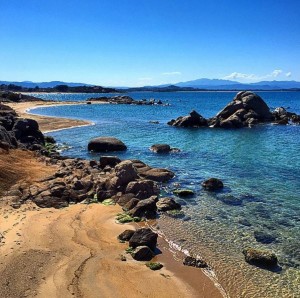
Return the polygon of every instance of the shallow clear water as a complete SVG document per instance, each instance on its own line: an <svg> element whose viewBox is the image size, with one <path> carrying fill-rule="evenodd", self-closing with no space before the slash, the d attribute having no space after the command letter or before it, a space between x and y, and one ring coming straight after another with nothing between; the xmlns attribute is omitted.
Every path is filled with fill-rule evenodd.
<svg viewBox="0 0 300 298"><path fill-rule="evenodd" d="M58 142L68 144L71 148L65 151L66 155L88 158L98 158L99 154L87 153L86 146L91 138L101 136L115 136L124 141L128 147L127 152L118 154L122 158L140 159L154 166L169 168L176 173L175 179L163 187L166 193L170 193L174 187L173 183L179 183L184 187L194 189L197 195L191 199L179 200L183 205L184 217L180 219L161 216L159 224L166 237L192 253L201 255L210 263L221 284L231 297L295 297L300 296L300 170L300 126L283 126L267 125L235 130L226 130L205 128L199 129L184 129L169 127L166 122L181 115L184 115L194 109L205 117L212 117L234 97L235 92L186 92L182 93L134 93L130 94L134 99L152 98L159 99L172 105L169 106L87 105L41 108L35 109L33 113L90 120L96 122L94 126L70 129L50 133ZM241 250L249 246L273 250L278 255L282 269L279 273L268 271L246 264ZM300 115L300 93L292 92L258 92L270 107L283 106ZM219 177L226 185L224 192L214 195L201 190L200 183L208 177ZM167 143L182 150L179 154L159 155L150 152L149 147L156 143ZM276 241L269 244L263 244L256 241L253 234L255 230L263 231L275 237ZM51 95L47 98L54 96L58 100L82 100L95 95L87 94L67 95L63 94ZM157 120L160 124L150 124L151 120ZM228 195L235 198L234 202L228 200Z"/></svg>

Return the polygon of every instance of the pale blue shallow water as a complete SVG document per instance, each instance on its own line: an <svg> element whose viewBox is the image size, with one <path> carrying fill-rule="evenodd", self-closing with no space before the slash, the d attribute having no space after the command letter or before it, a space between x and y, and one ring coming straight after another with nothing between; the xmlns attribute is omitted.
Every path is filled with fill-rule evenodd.
<svg viewBox="0 0 300 298"><path fill-rule="evenodd" d="M99 155L88 153L86 149L88 141L93 137L104 136L113 136L119 138L127 144L128 150L124 153L117 153L121 158L140 159L153 166L169 168L176 173L175 179L165 186L165 192L170 193L175 182L195 190L197 195L193 198L181 200L185 217L180 220L162 216L159 222L164 233L177 244L195 254L200 254L209 260L221 284L232 297L300 297L299 280L300 272L300 149L300 126L284 126L266 125L235 130L226 130L205 128L199 129L185 129L170 127L166 124L170 119L189 113L193 108L205 117L212 117L233 98L236 92L181 92L179 93L130 93L134 99L153 98L168 102L170 106L97 105L84 105L38 108L31 112L45 115L92 120L96 125L59 131L50 133L60 143L67 143L71 148L62 153L70 156L98 159ZM276 273L256 268L245 263L241 251L248 246L270 249L277 253L283 270ZM300 115L300 92L258 92L271 108L282 106ZM226 187L222 194L212 195L202 190L200 184L205 178L217 177L223 180ZM156 143L167 143L182 150L179 154L159 155L150 152L149 147ZM43 94L43 98L68 101L81 100L101 95L87 94ZM276 236L276 241L269 244L263 244L256 241L253 234L256 229ZM222 196L231 195L239 199L239 206L222 202ZM241 224L241 219L247 219L248 225ZM160 124L150 124L151 120L157 120Z"/></svg>

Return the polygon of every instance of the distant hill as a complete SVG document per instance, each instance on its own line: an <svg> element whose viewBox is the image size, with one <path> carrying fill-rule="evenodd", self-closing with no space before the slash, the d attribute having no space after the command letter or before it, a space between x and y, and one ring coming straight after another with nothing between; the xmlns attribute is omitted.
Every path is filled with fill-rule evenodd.
<svg viewBox="0 0 300 298"><path fill-rule="evenodd" d="M188 87L201 88L204 86L209 86L211 87L216 86L231 85L240 84L239 82L227 80L217 79L213 79L201 78L203 79L199 79L185 82L180 82L173 85L175 85L179 87Z"/></svg>
<svg viewBox="0 0 300 298"><path fill-rule="evenodd" d="M201 78L203 79L192 80L194 81L180 82L173 85L180 87L191 87L197 89L220 90L272 90L293 89L300 89L300 82L294 81L262 81L254 83L242 83L234 81L218 79L211 79Z"/></svg>
<svg viewBox="0 0 300 298"><path fill-rule="evenodd" d="M0 81L0 85L7 85L12 84L18 86L20 86L26 88L34 88L37 86L40 88L52 88L58 85L66 85L70 87L87 86L93 86L90 84L80 83L64 82L60 81L42 82L23 81L21 82L2 81Z"/></svg>

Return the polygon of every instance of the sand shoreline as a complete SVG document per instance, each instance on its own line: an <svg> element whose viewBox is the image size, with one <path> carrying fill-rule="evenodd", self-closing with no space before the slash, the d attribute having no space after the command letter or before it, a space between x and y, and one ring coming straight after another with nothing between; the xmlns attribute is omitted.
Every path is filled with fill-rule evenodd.
<svg viewBox="0 0 300 298"><path fill-rule="evenodd" d="M29 274L35 275L36 269L30 266L30 257L24 261L24 255L29 255L32 250L40 252L41 258L45 258L45 264L40 259L43 275L42 279L34 282L28 281L29 296L34 295L41 297L52 292L51 297L71 296L76 297L97 297L97 291L101 291L103 297L119 296L118 297L221 297L223 296L212 280L199 269L184 266L174 259L168 244L163 238L159 237L158 247L163 253L154 258L166 266L159 272L151 272L143 263L130 260L123 262L118 259L119 254L123 254L127 245L118 243L116 236L128 227L128 225L118 225L114 223L115 214L120 210L120 206L106 207L100 204L85 205L79 204L62 209L41 209L25 205L21 209L15 210L4 206L0 208L2 215L0 227L8 226L7 230L11 236L6 235L4 245L0 246L1 255L7 256L11 254L12 258L1 259L0 270L4 276L9 267L17 266L13 260L20 257L33 271ZM38 121L43 132L70 128L75 126L92 125L92 123L81 120L61 118L55 118L55 122L51 121L54 117L45 117L32 114L28 117L28 111L41 106L62 105L59 103L29 103L11 104L21 117L33 118ZM80 267L79 261L85 264L82 274L75 281L75 285L69 282L71 278L70 272L75 274ZM105 245L97 242L94 236L95 232L105 243L107 242L100 235L106 227L106 237L110 239L109 244ZM53 222L60 222L61 236L54 232L53 227ZM14 229L20 217L24 219L22 223L24 227L21 232ZM78 253L78 246L82 248L88 247L89 253L82 249L82 255L73 258L71 254ZM68 224L74 223L74 218L80 218L77 228L70 230ZM63 246L70 247L69 257L72 261L67 258L61 250ZM53 264L49 264L48 255L44 251L53 253L55 251ZM80 227L88 225L89 229L77 239L76 235L81 233ZM99 267L95 267L95 264L90 264L88 255L98 262ZM51 243L42 235L52 234ZM113 291L102 281L107 274L105 281L113 287ZM89 289L93 282L98 284L95 289ZM24 233L26 239L15 240ZM131 289L126 288L126 281L131 284ZM103 258L108 258L106 264L101 263ZM41 228L36 227L35 222L41 223ZM89 216L82 217L82 213L88 213ZM130 276L130 280L124 280L125 276ZM55 243L55 237L62 240ZM61 267L64 263L64 270L56 269ZM41 235L33 240L34 235ZM19 278L23 277L21 272L19 272ZM84 104L82 103L65 103L69 104ZM28 213L35 214L30 217ZM58 276L62 281L57 281ZM12 275L17 274L13 270ZM46 228L41 231L42 227ZM14 297L10 295L6 297Z"/></svg>

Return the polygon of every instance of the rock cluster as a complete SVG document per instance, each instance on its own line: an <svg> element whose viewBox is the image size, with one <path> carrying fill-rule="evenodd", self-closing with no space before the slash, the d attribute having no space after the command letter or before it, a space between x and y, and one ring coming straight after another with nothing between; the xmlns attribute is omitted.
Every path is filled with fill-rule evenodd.
<svg viewBox="0 0 300 298"><path fill-rule="evenodd" d="M118 240L129 241L130 253L135 260L142 261L149 261L155 256L154 252L156 248L158 235L149 228L141 228L135 231L131 230L126 230L118 236Z"/></svg>
<svg viewBox="0 0 300 298"><path fill-rule="evenodd" d="M87 99L88 104L89 103L94 102L103 102L113 104L121 104L140 105L163 105L162 101L160 100L150 99L149 101L145 99L143 100L135 100L129 96L124 95L120 96L121 95L117 96L110 97L102 96L104 97L91 98Z"/></svg>
<svg viewBox="0 0 300 298"><path fill-rule="evenodd" d="M0 142L2 148L24 148L32 150L44 150L45 140L44 136L39 129L38 123L35 120L18 118L16 112L12 109L4 104L0 104Z"/></svg>
<svg viewBox="0 0 300 298"><path fill-rule="evenodd" d="M249 91L244 91L237 93L234 99L221 110L217 115L207 120L195 111L193 111L187 116L181 116L167 123L172 126L185 127L208 127L231 128L238 128L250 126L261 123L265 123L288 124L290 121L294 123L300 123L300 115L288 112L283 108L278 108L271 112L269 107L261 97L254 93Z"/></svg>
<svg viewBox="0 0 300 298"><path fill-rule="evenodd" d="M168 122L168 125L180 127L207 127L208 125L208 124L207 120L195 111L194 110L187 116L182 116L177 118L176 120L172 119L172 120Z"/></svg>
<svg viewBox="0 0 300 298"><path fill-rule="evenodd" d="M36 203L39 207L52 207L59 208L68 206L71 203L97 201L101 202L107 199L111 199L122 206L133 217L139 216L152 217L156 215L156 203L158 199L159 189L156 181L147 176L144 166L148 171L156 172L164 174L164 181L171 179L174 175L171 171L152 168L141 162L136 160L133 161L129 160L120 161L117 157L101 157L99 162L80 159L72 159L58 156L55 158L42 157L48 162L54 163L58 165L58 170L55 174L40 181L38 185L35 185L28 188L18 188L18 201L21 203L27 200L31 200ZM135 164L143 166L138 168ZM12 195L8 193L8 196Z"/></svg>

